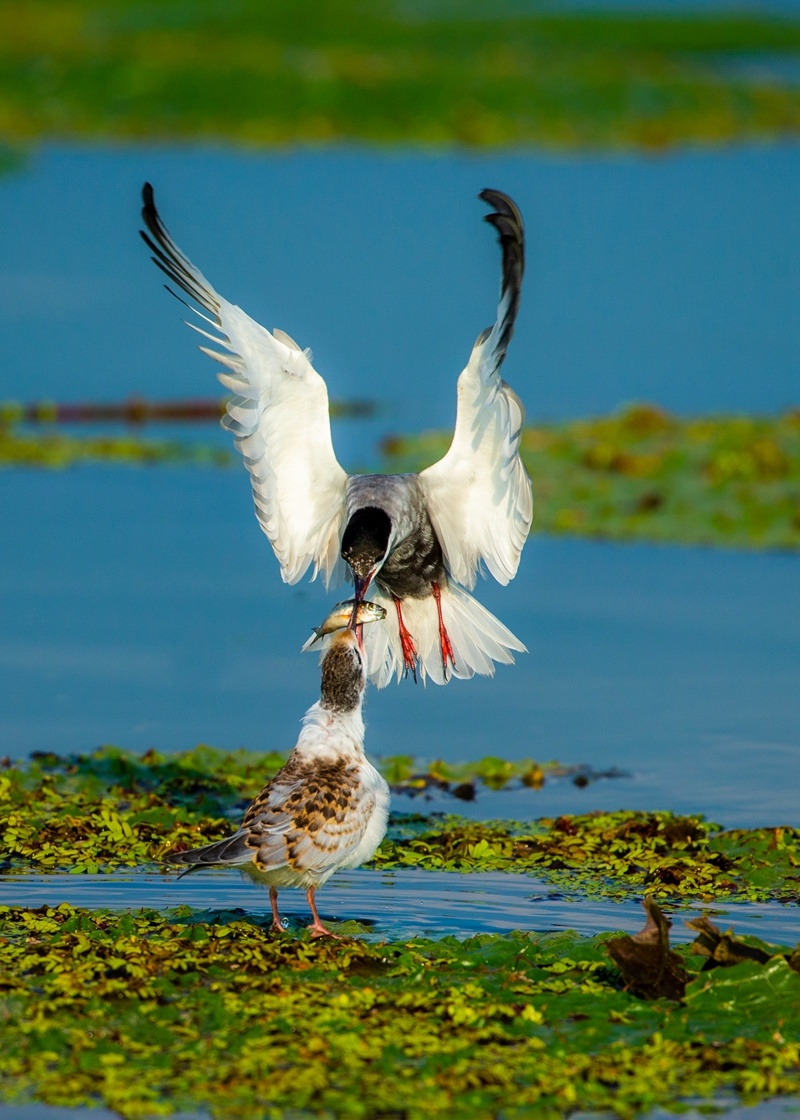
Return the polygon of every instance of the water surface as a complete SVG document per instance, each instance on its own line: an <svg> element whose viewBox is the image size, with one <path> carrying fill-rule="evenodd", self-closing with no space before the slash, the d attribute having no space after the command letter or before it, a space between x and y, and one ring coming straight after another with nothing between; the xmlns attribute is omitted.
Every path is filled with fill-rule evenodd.
<svg viewBox="0 0 800 1120"><path fill-rule="evenodd" d="M541 933L575 930L587 936L614 931L637 932L644 926L644 913L638 901L617 902L568 898L534 877L498 872L464 874L406 869L391 871L360 869L339 873L317 893L319 911L325 922L357 920L372 938L391 940L452 935L461 938L481 933L501 934L519 930ZM145 907L164 910L183 905L215 911L239 908L251 914L270 915L268 892L232 870L208 870L179 879L174 875L146 869L102 875L38 874L0 875L0 904L35 907L66 902L78 907L133 910ZM669 934L674 943L692 942L697 934L684 925L683 919L706 912L721 929L733 926L738 935L752 934L772 943L794 945L800 940L800 911L794 906L776 903L754 904L717 903L712 907L686 901ZM285 926L295 932L310 922L303 891L282 890L278 898Z"/></svg>
<svg viewBox="0 0 800 1120"><path fill-rule="evenodd" d="M499 275L498 251L475 194L487 185L508 191L524 212L528 235L528 265L522 309L505 370L532 418L561 418L608 410L629 399L652 399L676 411L773 411L798 403L800 252L800 146L779 146L661 156L425 155L346 151L261 155L195 149L95 151L46 148L21 172L0 179L0 315L5 359L0 374L0 397L64 399L197 396L215 392L214 368L181 322L182 310L165 292L138 234L141 183L149 178L172 234L220 291L270 327L279 326L311 348L334 397L376 397L387 410L366 441L352 426L336 431L338 453L349 467L374 453L373 438L382 430L414 431L453 423L456 378L479 331L493 319Z"/></svg>
<svg viewBox="0 0 800 1120"><path fill-rule="evenodd" d="M457 373L477 332L493 314L499 255L474 193L489 182L514 194L528 221L529 264L520 322L505 370L535 418L609 409L625 398L651 398L679 411L771 411L797 402L800 147L777 147L663 157L426 156L350 152L259 155L203 150L43 151L26 169L1 180L0 324L5 342L0 393L15 398L104 399L197 396L216 391L212 364L198 352L136 233L141 181L152 179L172 231L227 295L314 348L335 397L376 397L384 411L370 424L338 422L333 433L343 463L375 462L380 434L452 423ZM798 557L538 539L527 545L518 577L506 590L485 582L479 595L526 643L530 652L495 677L424 690L409 683L368 696L368 749L463 761L488 754L623 768L631 777L578 789L566 780L541 790L482 796L462 813L524 817L602 807L700 811L731 825L796 823L800 748L799 580ZM81 751L109 741L130 749L183 750L202 740L225 748L289 749L300 717L319 692L315 657L297 652L334 597L315 584L287 588L254 518L244 471L95 469L55 474L5 471L0 477L0 663L5 699L0 715L2 752L18 757L33 749Z"/></svg>
<svg viewBox="0 0 800 1120"><path fill-rule="evenodd" d="M441 806L481 815L526 817L604 807L701 811L729 826L797 823L797 780L800 773L799 675L800 557L536 538L528 544L518 578L505 590L488 581L480 586L481 599L513 628L531 651L494 677L425 688L410 681L367 695L367 748L375 755L409 754L458 762L489 754L624 768L633 776L578 789L568 781ZM16 472L0 475L5 544L0 560L0 665L7 695L0 715L2 750L18 757L34 749L81 751L108 741L129 749L186 750L201 740L222 748L287 749L295 742L300 716L319 694L317 658L298 649L333 597L317 584L287 588L254 517L245 471L102 469L53 474Z"/></svg>

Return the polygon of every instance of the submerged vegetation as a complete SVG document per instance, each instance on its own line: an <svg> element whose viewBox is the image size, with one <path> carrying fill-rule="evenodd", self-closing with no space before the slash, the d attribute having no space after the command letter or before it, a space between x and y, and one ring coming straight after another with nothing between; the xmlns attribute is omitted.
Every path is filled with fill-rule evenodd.
<svg viewBox="0 0 800 1120"><path fill-rule="evenodd" d="M609 1111L623 1118L684 1097L705 1098L735 1090L748 1104L775 1094L800 1092L800 977L796 950L721 934L705 919L696 945L669 950L664 920L650 903L646 928L635 938L526 933L371 944L350 938L317 941L270 933L266 921L237 912L112 913L61 906L37 909L0 907L0 1078L5 1101L26 1096L57 1105L104 1104L132 1120L205 1107L216 1118L315 1117L478 1120L554 1117L577 1110ZM665 975L680 978L680 988L668 996L662 988Z"/></svg>
<svg viewBox="0 0 800 1120"><path fill-rule="evenodd" d="M89 402L69 404L46 400L27 404L9 400L0 402L0 468L19 467L58 469L89 464L230 466L241 461L228 447L191 443L173 438L168 440L144 438L140 431L147 425L160 424L177 425L219 421L225 414L228 397L167 401L150 401L137 395L126 400L109 403ZM368 400L330 401L331 416L338 418L367 418L375 414L376 404ZM83 436L78 432L87 423L112 429L101 435Z"/></svg>
<svg viewBox="0 0 800 1120"><path fill-rule="evenodd" d="M621 811L542 819L527 823L467 821L456 816L395 814L387 837L372 863L380 869L412 867L422 870L528 872L568 892L619 898L647 893L683 904L690 899L800 902L800 830L787 827L727 831L699 817L685 817L666 812ZM214 751L204 747L166 758L152 751L138 758L110 747L79 756L38 755L28 763L8 764L0 774L0 835L6 870L100 872L157 861L169 850L182 850L221 838L232 831L247 803L284 761L283 755ZM473 766L496 773L502 760L490 759ZM391 777L399 760L386 761L383 769Z"/></svg>
<svg viewBox="0 0 800 1120"><path fill-rule="evenodd" d="M523 456L535 487L533 532L606 538L754 548L800 548L800 410L773 417L723 416L680 418L652 405L634 405L612 415L525 428L522 440ZM143 438L131 430L120 436L80 437L48 424L36 429L15 423L19 411L10 406L0 409L0 466L55 469L87 463L161 465L239 466L239 457L223 447ZM419 470L445 453L450 435L434 431L417 437L392 437L385 441L383 469L393 471ZM354 406L338 405L350 415Z"/></svg>
<svg viewBox="0 0 800 1120"><path fill-rule="evenodd" d="M680 143L720 143L756 137L781 138L800 132L800 86L790 78L800 52L800 21L753 13L519 11L486 5L465 15L448 4L379 3L375 0L280 0L266 6L253 0L223 6L214 0L139 2L135 0L0 0L0 137L9 152L38 140L220 140L252 147L349 141L438 146L504 147L537 144L555 148L632 147L656 149Z"/></svg>

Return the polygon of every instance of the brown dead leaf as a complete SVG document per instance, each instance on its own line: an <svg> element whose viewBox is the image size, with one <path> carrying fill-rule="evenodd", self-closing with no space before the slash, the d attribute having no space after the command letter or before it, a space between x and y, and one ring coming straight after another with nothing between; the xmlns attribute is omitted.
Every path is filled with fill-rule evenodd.
<svg viewBox="0 0 800 1120"><path fill-rule="evenodd" d="M608 941L607 948L610 956L622 973L628 990L646 999L664 997L675 1000L682 1000L689 977L678 954L669 948L669 929L672 923L662 912L650 895L642 901L648 919L643 930L632 936L621 936Z"/></svg>
<svg viewBox="0 0 800 1120"><path fill-rule="evenodd" d="M723 933L706 915L685 921L687 927L697 932L698 936L692 946L693 951L697 954L708 958L703 967L703 972L719 966L727 967L746 961L755 961L762 964L769 961L773 955L760 948L756 947L735 938L732 928Z"/></svg>

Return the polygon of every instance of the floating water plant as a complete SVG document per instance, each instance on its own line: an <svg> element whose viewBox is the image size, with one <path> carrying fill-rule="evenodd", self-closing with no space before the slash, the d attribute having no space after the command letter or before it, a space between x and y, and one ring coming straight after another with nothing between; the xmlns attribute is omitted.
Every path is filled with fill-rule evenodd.
<svg viewBox="0 0 800 1120"><path fill-rule="evenodd" d="M800 977L791 948L746 940L763 958L707 969L708 954L685 946L674 952L685 981L680 998L642 998L614 963L612 948L625 938L527 934L374 944L347 937L338 942L268 933L267 921L238 912L144 911L123 915L62 905L37 909L0 907L0 1093L6 1102L26 1096L57 1105L104 1104L131 1120L204 1107L214 1118L296 1116L398 1117L402 1120L553 1117L584 1108L628 1117L682 1097L705 1098L734 1090L747 1102L800 1089Z"/></svg>
<svg viewBox="0 0 800 1120"><path fill-rule="evenodd" d="M148 440L132 434L82 437L56 430L40 433L7 428L0 425L0 468L21 467L53 470L91 464L123 465L127 466L188 465L211 467L230 466L233 462L233 454L226 449L174 440Z"/></svg>
<svg viewBox="0 0 800 1120"><path fill-rule="evenodd" d="M777 417L719 416L680 418L651 405L635 405L614 415L526 428L523 434L523 459L534 483L534 532L595 537L765 548L800 548L800 412L792 411ZM447 446L447 434L428 433L420 437L393 437L384 443L386 470L418 470L439 457Z"/></svg>
<svg viewBox="0 0 800 1120"><path fill-rule="evenodd" d="M534 482L534 532L588 537L756 548L800 548L800 411L791 411L777 417L675 417L652 405L637 405L610 416L528 428L523 433L523 458ZM83 463L225 466L239 463L227 448L149 439L133 434L82 438L53 426L39 431L14 426L11 405L0 425L0 467L60 468ZM445 452L449 435L428 432L420 437L392 437L385 441L383 468L390 471L417 471Z"/></svg>
<svg viewBox="0 0 800 1120"><path fill-rule="evenodd" d="M621 898L644 893L677 901L723 899L800 901L800 831L790 828L727 830L697 817L626 811L534 820L528 823L467 821L453 816L395 813L388 835L372 863L382 869L407 867L465 872L488 870L526 872L547 880L567 892ZM8 764L0 773L0 841L7 868L92 873L157 861L168 851L190 848L226 836L248 802L285 760L279 754L224 753L203 748L170 757L151 752L138 757L108 747L92 754L74 756L38 755L26 764ZM397 767L397 760L390 760L387 774ZM536 787L531 788L533 817Z"/></svg>

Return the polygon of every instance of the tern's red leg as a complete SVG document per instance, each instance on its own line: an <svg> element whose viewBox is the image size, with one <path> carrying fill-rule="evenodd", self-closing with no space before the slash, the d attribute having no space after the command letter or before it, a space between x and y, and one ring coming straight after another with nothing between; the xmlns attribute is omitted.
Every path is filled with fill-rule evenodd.
<svg viewBox="0 0 800 1120"><path fill-rule="evenodd" d="M339 936L333 933L325 927L320 918L316 907L315 898L315 887L309 887L307 891L307 901L312 913L313 920L312 924L308 927L312 937L317 938L324 936L329 936L335 939L341 939Z"/></svg>
<svg viewBox="0 0 800 1120"><path fill-rule="evenodd" d="M271 931L285 933L281 920L277 905L278 891L274 886L270 886L269 891L270 902L273 918Z"/></svg>
<svg viewBox="0 0 800 1120"><path fill-rule="evenodd" d="M396 609L400 637L401 641L405 673L410 670L416 683L416 673L417 651L412 636L406 627L403 620L401 606L401 600L394 595L393 598Z"/></svg>
<svg viewBox="0 0 800 1120"><path fill-rule="evenodd" d="M442 661L445 679L447 678L448 660L455 670L456 664L453 648L446 629L443 619L441 603L441 592L438 584L435 581L432 585L433 593L436 603L438 615L440 645Z"/></svg>

